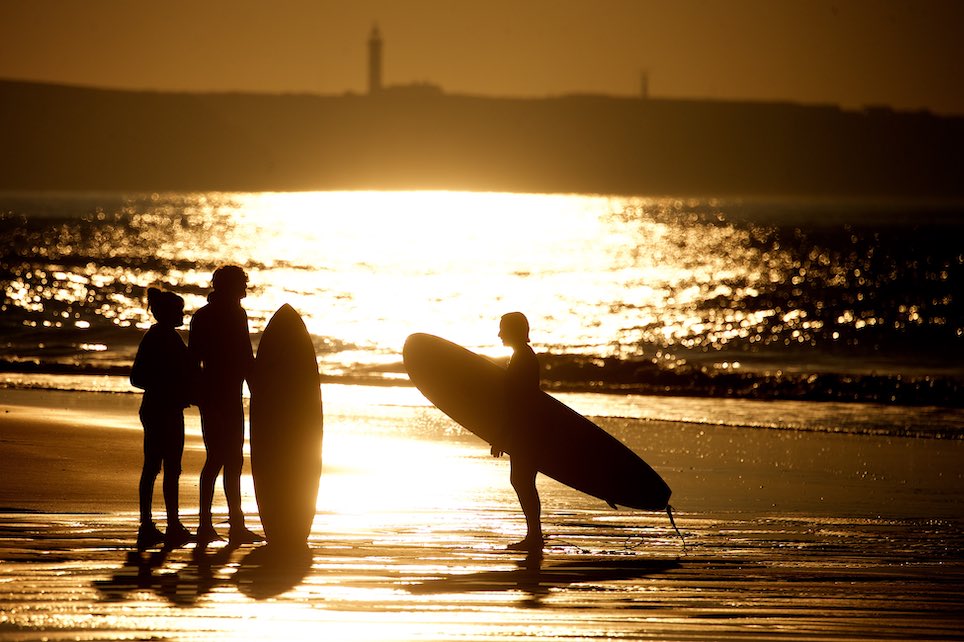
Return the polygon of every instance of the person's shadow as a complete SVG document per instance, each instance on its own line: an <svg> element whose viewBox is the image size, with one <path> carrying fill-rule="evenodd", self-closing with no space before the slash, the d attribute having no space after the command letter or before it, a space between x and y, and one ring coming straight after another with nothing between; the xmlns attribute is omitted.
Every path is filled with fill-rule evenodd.
<svg viewBox="0 0 964 642"><path fill-rule="evenodd" d="M245 555L235 573L225 576L221 571L230 564L232 555L239 546L231 545L215 548L198 547L192 550L187 564L176 570L163 570L172 551L165 549L143 553L132 551L127 553L123 565L107 580L97 580L93 583L101 596L102 601L113 602L123 601L132 591L151 590L175 606L188 607L196 605L201 598L221 586L235 586L246 596L259 600L278 596L297 586L305 578L313 562L313 553L309 547L279 547L270 545L256 547Z"/></svg>
<svg viewBox="0 0 964 642"><path fill-rule="evenodd" d="M406 587L410 593L425 595L429 594L504 591L521 591L529 595L526 605L540 607L540 599L552 589L576 583L613 581L642 578L667 572L680 566L678 560L655 560L596 558L543 565L543 554L537 551L520 561L517 568L509 571L487 571L465 574L453 574L437 579L429 580Z"/></svg>
<svg viewBox="0 0 964 642"><path fill-rule="evenodd" d="M158 590L165 579L155 573L155 569L161 568L167 560L170 551L165 549L143 553L139 551L130 551L126 553L125 561L119 569L115 571L108 580L95 580L94 585L100 594L102 601L111 602L117 602L125 600L128 593L140 590Z"/></svg>
<svg viewBox="0 0 964 642"><path fill-rule="evenodd" d="M131 551L127 553L123 565L106 580L98 580L93 583L101 595L103 601L113 602L125 600L128 593L141 590L151 590L175 606L189 607L197 604L198 600L219 586L230 584L230 579L221 578L219 571L228 565L237 546L227 545L223 547L211 549L199 547L192 550L187 564L176 570L164 570L172 550L166 548L145 553Z"/></svg>

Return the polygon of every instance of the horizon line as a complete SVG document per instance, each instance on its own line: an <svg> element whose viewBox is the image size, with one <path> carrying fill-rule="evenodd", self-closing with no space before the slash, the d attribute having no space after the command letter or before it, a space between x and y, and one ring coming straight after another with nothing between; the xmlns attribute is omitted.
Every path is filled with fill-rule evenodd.
<svg viewBox="0 0 964 642"><path fill-rule="evenodd" d="M463 98L517 101L558 100L567 99L605 99L623 101L662 103L672 102L683 103L703 103L790 106L820 109L834 109L844 112L891 112L895 114L924 114L944 118L964 118L964 112L941 112L929 107L907 108L897 108L890 104L877 103L855 106L829 102L808 102L786 98L733 98L660 95L613 94L574 90L566 93L534 95L491 94L467 92L451 92L436 84L421 82L387 85L377 96L362 90L348 90L338 93L304 89L298 90L218 89L182 89L147 87L124 87L65 81L46 80L2 76L0 83L42 86L94 91L143 94L172 95L347 98L361 98L377 100L406 94L426 98Z"/></svg>

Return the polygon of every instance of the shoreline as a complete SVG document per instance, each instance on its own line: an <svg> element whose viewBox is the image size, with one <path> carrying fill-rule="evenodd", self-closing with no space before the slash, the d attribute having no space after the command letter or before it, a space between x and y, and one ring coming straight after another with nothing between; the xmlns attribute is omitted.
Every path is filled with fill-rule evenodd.
<svg viewBox="0 0 964 642"><path fill-rule="evenodd" d="M693 366L665 370L647 361L619 361L611 359L548 357L542 389L550 393L594 393L616 395L640 395L670 397L697 397L711 399L739 399L757 401L803 401L839 403L879 403L909 408L931 406L964 410L964 377L958 374L927 374L827 373L747 371L714 372ZM31 386L30 378L59 377L114 377L126 380L129 376L129 366L80 366L64 364L23 364L0 359L0 385L20 377L25 383L12 383L13 387ZM376 369L376 374L321 375L322 384L412 388L400 363Z"/></svg>
<svg viewBox="0 0 964 642"><path fill-rule="evenodd" d="M925 405L907 406L891 403L843 401L817 401L806 399L747 399L730 396L690 396L675 394L642 394L595 389L560 390L544 385L544 390L588 417L623 419L723 427L798 432L828 433L885 437L905 437L955 441L964 440L964 408ZM125 407L135 418L141 392L129 385L128 378L110 375L29 375L25 377L0 372L0 405L6 399L38 406L46 406L45 396L62 399L67 407L74 407L80 399L90 399L86 406L100 411L113 406ZM323 389L341 396L353 390L347 397L365 397L364 404L431 407L430 403L407 380L395 383L346 380L326 376L322 382ZM366 412L356 405L353 410Z"/></svg>

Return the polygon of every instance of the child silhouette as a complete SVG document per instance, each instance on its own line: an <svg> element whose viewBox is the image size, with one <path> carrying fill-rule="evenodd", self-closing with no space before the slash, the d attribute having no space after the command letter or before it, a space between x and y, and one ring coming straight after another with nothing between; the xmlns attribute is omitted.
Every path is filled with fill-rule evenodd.
<svg viewBox="0 0 964 642"><path fill-rule="evenodd" d="M130 377L131 385L144 390L139 415L144 431L144 461L139 486L140 510L140 524L136 545L141 550L163 543L171 549L193 540L192 534L180 523L178 489L185 435L183 410L191 403L196 367L182 339L175 329L184 323L184 300L178 295L152 287L148 291L148 307L156 321L144 336L137 350ZM164 470L163 489L167 521L166 535L158 529L152 519L152 500L155 481L163 465Z"/></svg>

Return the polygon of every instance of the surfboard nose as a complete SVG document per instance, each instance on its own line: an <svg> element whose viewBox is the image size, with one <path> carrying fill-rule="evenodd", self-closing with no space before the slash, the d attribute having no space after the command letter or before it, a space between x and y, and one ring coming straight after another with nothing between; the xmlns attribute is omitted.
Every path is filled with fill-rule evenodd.
<svg viewBox="0 0 964 642"><path fill-rule="evenodd" d="M434 354L431 347L445 341L431 334L421 333L413 333L407 337L402 350L403 363L410 378L411 379L418 377L422 370L429 362L430 355Z"/></svg>
<svg viewBox="0 0 964 642"><path fill-rule="evenodd" d="M403 347L403 359L407 356L409 357L422 346L429 342L431 335L424 333L413 333L408 336L405 341Z"/></svg>

